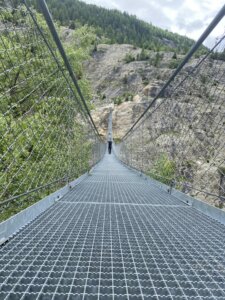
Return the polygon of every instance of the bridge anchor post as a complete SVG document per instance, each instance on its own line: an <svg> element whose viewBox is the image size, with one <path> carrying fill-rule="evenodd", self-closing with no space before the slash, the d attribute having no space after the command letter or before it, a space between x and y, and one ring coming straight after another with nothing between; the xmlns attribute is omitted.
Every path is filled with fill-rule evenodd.
<svg viewBox="0 0 225 300"><path fill-rule="evenodd" d="M170 187L168 191L171 196L172 193L172 189L175 188L176 184L176 182L174 178L172 181L171 179L170 186Z"/></svg>

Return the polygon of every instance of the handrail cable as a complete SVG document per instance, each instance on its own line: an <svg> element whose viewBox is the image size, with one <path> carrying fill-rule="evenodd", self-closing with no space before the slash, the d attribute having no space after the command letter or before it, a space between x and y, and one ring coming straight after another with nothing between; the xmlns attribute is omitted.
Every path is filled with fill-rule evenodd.
<svg viewBox="0 0 225 300"><path fill-rule="evenodd" d="M45 19L50 31L59 51L67 69L72 80L74 84L82 102L87 113L96 132L98 137L101 139L97 128L94 122L86 102L81 91L75 74L71 66L59 37L55 27L51 16L48 8L46 4L45 0L39 0L39 5Z"/></svg>
<svg viewBox="0 0 225 300"><path fill-rule="evenodd" d="M46 44L54 59L63 75L68 85L80 108L83 113L84 117L86 117L86 115L87 111L85 111L75 93L69 82L59 61L48 42L48 41L43 33L43 32L38 23L32 11L29 6L26 2L26 0L23 0L26 7L30 14L30 15L38 30ZM89 109L88 112L89 119L88 117L87 119L94 128L97 134L101 141L101 139L99 133L94 123L90 114ZM71 71L73 75L74 73L71 67ZM86 104L85 100L84 99L82 95L82 98ZM52 19L51 21L54 27L54 25ZM58 37L58 35L55 28L55 31ZM64 49L63 49L65 55L65 57L66 55ZM71 76L69 69L68 69L70 76ZM59 37L58 38L58 39L61 44ZM68 60L67 57L66 58L68 62ZM82 94L80 90L81 96ZM47 8L46 4L45 5ZM68 63L70 66L69 62Z"/></svg>
<svg viewBox="0 0 225 300"><path fill-rule="evenodd" d="M203 33L198 40L192 47L183 60L161 89L149 105L132 126L126 133L123 137L122 140L124 140L127 135L131 132L136 125L146 114L160 96L163 95L163 94L166 89L175 78L178 74L182 70L184 66L190 59L193 55L199 48L213 30L225 15L225 4Z"/></svg>

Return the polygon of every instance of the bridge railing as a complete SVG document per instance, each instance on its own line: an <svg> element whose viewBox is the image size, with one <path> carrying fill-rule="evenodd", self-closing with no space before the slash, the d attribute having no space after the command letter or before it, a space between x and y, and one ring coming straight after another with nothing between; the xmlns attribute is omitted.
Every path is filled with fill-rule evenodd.
<svg viewBox="0 0 225 300"><path fill-rule="evenodd" d="M211 49L198 52L206 38L212 38L211 33L225 15L225 5L173 73L154 99L149 98L149 106L122 139L119 157L125 163L141 171L158 180L197 198L213 203L221 208L225 199L225 34L218 38Z"/></svg>
<svg viewBox="0 0 225 300"><path fill-rule="evenodd" d="M2 1L0 9L0 144L0 221L28 206L76 178L90 169L92 165L99 161L104 153L105 147L91 116L88 101L84 101L88 95L83 94L80 88L86 84L85 80L78 80L74 74L56 31L44 1L36 1L42 4L45 17L38 13L24 1L19 4L15 1Z"/></svg>

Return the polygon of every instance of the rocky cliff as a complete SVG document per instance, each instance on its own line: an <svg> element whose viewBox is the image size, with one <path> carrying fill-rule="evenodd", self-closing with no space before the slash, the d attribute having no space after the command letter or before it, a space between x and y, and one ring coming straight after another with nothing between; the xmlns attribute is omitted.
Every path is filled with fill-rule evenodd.
<svg viewBox="0 0 225 300"><path fill-rule="evenodd" d="M179 61L180 56L174 59L174 53L157 52L149 51L145 55L145 59L140 58L134 61L132 60L141 55L142 49L128 45L119 45L99 45L91 60L87 62L85 67L87 76L91 83L93 88L94 94L93 102L95 106L95 110L92 113L95 120L99 126L103 136L105 133L107 124L106 120L109 107L113 106L113 116L114 136L120 139L147 106L168 78L172 71L171 62Z"/></svg>
<svg viewBox="0 0 225 300"><path fill-rule="evenodd" d="M224 144L224 125L225 107L224 103L225 93L224 85L225 83L224 76L225 62L207 59L195 71L195 66L202 57L192 59L184 68L180 75L167 91L167 94L157 100L156 106L166 99L164 105L145 122L144 135L145 159L144 168L146 172L154 168L155 161L160 158L159 154L167 153L170 159L174 161L179 172L178 177L184 181L196 186L197 189L206 190L216 194L220 192L221 173L219 171L223 168L225 155ZM150 51L144 54L142 50L129 45L99 45L91 60L86 63L86 72L94 91L93 101L95 108L92 114L104 137L107 129L107 120L110 107L113 107L113 128L115 141L119 141L152 100L177 66L182 57L172 53L156 53ZM190 194L213 203L216 197L206 196L193 189ZM173 93L173 89L191 72L194 73ZM136 151L137 157L142 150L137 147ZM140 145L140 140L137 141L136 145ZM137 139L141 136L137 134ZM133 163L138 164L138 160Z"/></svg>

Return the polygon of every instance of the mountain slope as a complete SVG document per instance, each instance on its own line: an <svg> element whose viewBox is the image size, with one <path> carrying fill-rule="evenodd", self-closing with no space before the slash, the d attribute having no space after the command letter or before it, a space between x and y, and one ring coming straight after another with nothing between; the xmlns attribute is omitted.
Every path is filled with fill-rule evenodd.
<svg viewBox="0 0 225 300"><path fill-rule="evenodd" d="M109 39L109 43L130 44L143 48L155 50L155 51L176 49L177 52L182 53L186 53L187 51L192 45L194 41L186 37L164 30L140 20L126 13L122 13L117 10L111 10L89 4L76 0L48 0L47 3L54 19L58 20L64 25L70 25L71 29L75 27L79 24L87 24L90 26L94 26L99 36L104 36Z"/></svg>
<svg viewBox="0 0 225 300"><path fill-rule="evenodd" d="M191 195L215 205L219 205L218 199L210 195L199 193L198 189L205 190L207 185L207 190L217 195L220 191L220 174L224 172L224 119L225 111L224 100L225 96L224 81L224 74L225 62L209 58L202 66L173 93L173 88L179 84L195 67L203 57L191 59L184 67L174 84L170 85L171 97L166 98L166 94L157 99L155 107L166 101L158 110L149 110L153 112L143 124L141 129L133 135L132 157L134 166L138 168L141 156L144 162L143 170L159 180L161 176L165 176L167 162L172 163L170 171L176 167L179 182L183 182L184 178L190 185L194 185L197 190L191 190ZM176 67L177 63L184 57L179 54L176 59L173 52L159 52L149 51L150 59L142 60L135 60L127 62L126 58L128 54L137 57L143 51L130 45L98 45L98 46L90 61L85 63L86 76L90 80L94 93L93 101L96 109L92 113L94 120L102 135L106 135L108 115L111 107L113 110L113 138L118 143L124 135L152 101ZM127 139L127 146L131 140ZM156 60L159 54L161 59ZM160 176L156 177L156 172Z"/></svg>

